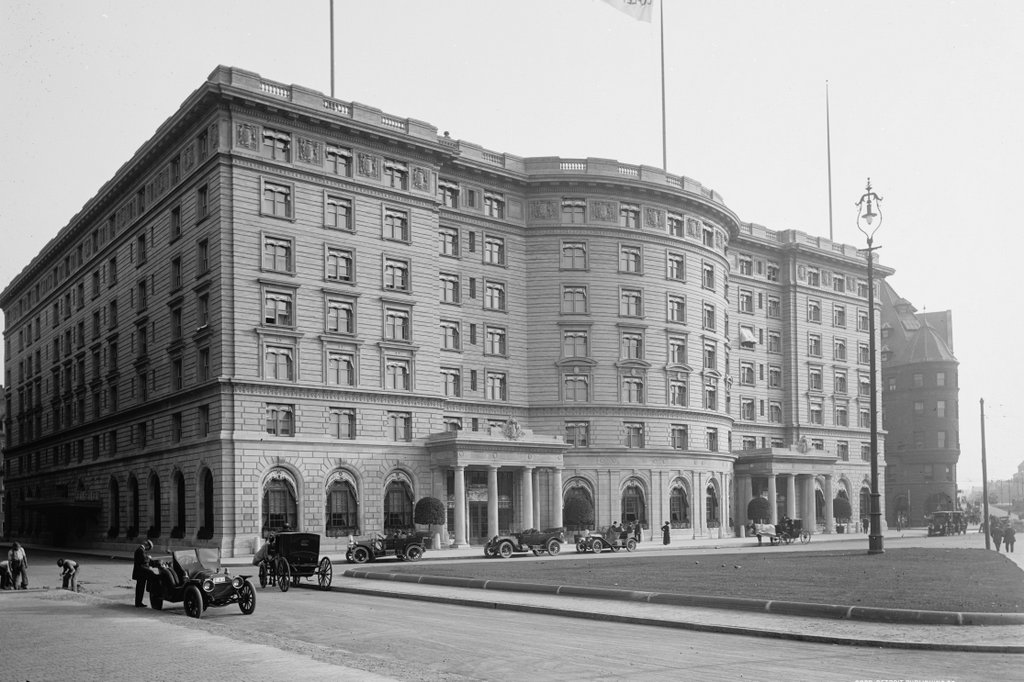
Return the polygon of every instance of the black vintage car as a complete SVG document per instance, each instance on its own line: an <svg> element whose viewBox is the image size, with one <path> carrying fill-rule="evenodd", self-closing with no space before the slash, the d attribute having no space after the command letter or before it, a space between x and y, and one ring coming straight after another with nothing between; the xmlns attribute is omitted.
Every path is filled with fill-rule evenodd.
<svg viewBox="0 0 1024 682"><path fill-rule="evenodd" d="M530 529L521 533L498 535L494 536L487 544L484 549L484 556L489 558L494 557L509 558L514 553L532 552L537 557L542 551L554 556L561 552L561 544L565 541L564 528L550 528L544 530Z"/></svg>
<svg viewBox="0 0 1024 682"><path fill-rule="evenodd" d="M961 534L966 534L967 530L968 524L965 512L961 511L936 511L931 514L927 531L927 536L943 536Z"/></svg>
<svg viewBox="0 0 1024 682"><path fill-rule="evenodd" d="M610 526L603 532L591 532L586 535L575 537L577 553L591 552L600 553L605 549L609 549L614 553L624 548L628 552L633 552L637 547L637 542L629 531L619 526Z"/></svg>
<svg viewBox="0 0 1024 682"><path fill-rule="evenodd" d="M165 602L183 602L186 615L199 619L208 607L238 604L242 614L249 615L254 612L256 600L254 587L248 580L248 576L232 576L225 571L220 572L220 549L194 548L174 551L170 561L155 559L151 560L149 570L152 576L147 580L151 606L159 611Z"/></svg>
<svg viewBox="0 0 1024 682"><path fill-rule="evenodd" d="M381 558L392 557L402 560L417 561L421 559L425 551L425 541L422 534L409 534L398 532L386 536L380 533L375 533L367 538L354 538L350 536L346 559L350 563L361 564Z"/></svg>

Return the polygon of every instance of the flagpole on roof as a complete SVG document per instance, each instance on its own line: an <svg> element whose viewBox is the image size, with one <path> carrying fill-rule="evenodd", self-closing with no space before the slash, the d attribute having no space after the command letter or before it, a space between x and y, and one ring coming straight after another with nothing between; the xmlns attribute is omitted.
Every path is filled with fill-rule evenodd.
<svg viewBox="0 0 1024 682"><path fill-rule="evenodd" d="M659 3L660 17L660 49L661 71L661 100L662 124L663 170L667 173L667 136L666 113L665 78L665 60L664 37L664 8L665 2L663 1Z"/></svg>
<svg viewBox="0 0 1024 682"><path fill-rule="evenodd" d="M830 241L834 241L833 232L833 217L832 184L831 157L830 132L829 97L828 81L826 79L826 131L827 137L828 191L829 215L829 237Z"/></svg>
<svg viewBox="0 0 1024 682"><path fill-rule="evenodd" d="M335 61L334 18L334 0L330 0L330 72L331 84L330 93L332 100L335 96Z"/></svg>

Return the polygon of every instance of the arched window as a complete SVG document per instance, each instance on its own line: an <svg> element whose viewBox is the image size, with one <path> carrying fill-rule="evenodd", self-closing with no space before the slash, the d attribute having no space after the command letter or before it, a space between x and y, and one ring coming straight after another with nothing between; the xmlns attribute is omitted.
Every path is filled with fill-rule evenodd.
<svg viewBox="0 0 1024 682"><path fill-rule="evenodd" d="M681 487L674 487L670 493L670 523L672 528L691 528L689 513L689 501L685 489Z"/></svg>
<svg viewBox="0 0 1024 682"><path fill-rule="evenodd" d="M708 485L706 491L706 522L708 528L718 528L720 524L719 509L719 503L717 491L714 485Z"/></svg>
<svg viewBox="0 0 1024 682"><path fill-rule="evenodd" d="M593 528L595 520L594 509L594 502L589 488L578 479L568 482L570 486L565 494L563 502L563 522L567 527L579 530Z"/></svg>
<svg viewBox="0 0 1024 682"><path fill-rule="evenodd" d="M348 481L339 479L331 483L327 490L326 511L326 536L333 537L359 534L358 523L358 512L356 496L352 484Z"/></svg>
<svg viewBox="0 0 1024 682"><path fill-rule="evenodd" d="M126 537L131 538L137 537L139 534L140 517L139 513L140 505L140 494L137 480L134 476L130 476L128 484L129 490L129 518L128 520L129 526L126 533Z"/></svg>
<svg viewBox="0 0 1024 682"><path fill-rule="evenodd" d="M289 482L281 478L275 478L267 482L264 490L262 527L264 536L270 533L288 530L295 530L297 526L297 504L295 494Z"/></svg>
<svg viewBox="0 0 1024 682"><path fill-rule="evenodd" d="M185 482L184 477L180 471L176 471L174 477L174 510L175 524L172 530L172 537L177 538L183 538L186 528L186 521Z"/></svg>
<svg viewBox="0 0 1024 682"><path fill-rule="evenodd" d="M203 503L202 514L202 524L199 535L199 539L208 539L212 537L215 528L214 505L214 491L212 470L206 469L202 476L202 499Z"/></svg>
<svg viewBox="0 0 1024 682"><path fill-rule="evenodd" d="M149 521L150 525L146 534L148 538L156 538L160 537L162 531L161 524L162 511L161 502L161 487L159 478L155 473L150 476L149 483L149 494L150 512Z"/></svg>
<svg viewBox="0 0 1024 682"><path fill-rule="evenodd" d="M392 481L387 487L384 502L384 533L400 530L411 530L413 526L413 504L412 495L406 483L402 481Z"/></svg>
<svg viewBox="0 0 1024 682"><path fill-rule="evenodd" d="M112 477L109 483L108 495L109 503L109 520L108 537L113 538L117 537L120 532L120 503L119 486L116 479Z"/></svg>
<svg viewBox="0 0 1024 682"><path fill-rule="evenodd" d="M622 496L621 521L626 524L631 523L638 522L647 526L646 508L643 490L637 483L630 483L623 491Z"/></svg>

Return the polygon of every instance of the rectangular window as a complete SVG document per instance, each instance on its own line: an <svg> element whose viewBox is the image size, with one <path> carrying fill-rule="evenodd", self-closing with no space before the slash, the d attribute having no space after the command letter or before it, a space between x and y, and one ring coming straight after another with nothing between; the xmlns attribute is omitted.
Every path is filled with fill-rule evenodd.
<svg viewBox="0 0 1024 682"><path fill-rule="evenodd" d="M201 221L209 216L209 194L207 185L203 185L197 189L197 205L196 212L198 221Z"/></svg>
<svg viewBox="0 0 1024 682"><path fill-rule="evenodd" d="M584 199L571 199L567 198L562 200L561 205L561 222L568 224L581 224L585 223L585 213L586 203Z"/></svg>
<svg viewBox="0 0 1024 682"><path fill-rule="evenodd" d="M942 400L936 400L936 416L941 419L946 417L946 401Z"/></svg>
<svg viewBox="0 0 1024 682"><path fill-rule="evenodd" d="M717 452L719 448L718 437L718 429L713 427L708 427L706 430L706 443L708 451Z"/></svg>
<svg viewBox="0 0 1024 682"><path fill-rule="evenodd" d="M293 306L293 294L289 292L266 289L264 293L264 324L271 326L290 327L294 325Z"/></svg>
<svg viewBox="0 0 1024 682"><path fill-rule="evenodd" d="M619 226L631 229L640 229L640 205L625 203L620 204L619 219Z"/></svg>
<svg viewBox="0 0 1024 682"><path fill-rule="evenodd" d="M848 406L839 404L835 408L835 413L834 417L836 426L849 426Z"/></svg>
<svg viewBox="0 0 1024 682"><path fill-rule="evenodd" d="M702 284L703 288L714 291L715 287L715 268L713 264L705 262L702 265Z"/></svg>
<svg viewBox="0 0 1024 682"><path fill-rule="evenodd" d="M715 341L705 341L704 346L703 358L704 362L703 365L704 369L708 369L713 370L717 369L717 346Z"/></svg>
<svg viewBox="0 0 1024 682"><path fill-rule="evenodd" d="M440 324L441 336L441 348L448 350L461 350L461 339L460 326L458 322L441 320Z"/></svg>
<svg viewBox="0 0 1024 682"><path fill-rule="evenodd" d="M779 298L774 296L768 296L767 301L767 316L771 318L781 318L781 302Z"/></svg>
<svg viewBox="0 0 1024 682"><path fill-rule="evenodd" d="M289 133L273 130L269 128L263 128L262 143L260 151L261 155L272 160L288 162L290 158L291 137Z"/></svg>
<svg viewBox="0 0 1024 682"><path fill-rule="evenodd" d="M819 401L811 401L809 407L809 423L819 425L823 424L823 404Z"/></svg>
<svg viewBox="0 0 1024 682"><path fill-rule="evenodd" d="M327 194L325 198L324 224L325 228L352 231L352 203L350 199L345 198L333 195Z"/></svg>
<svg viewBox="0 0 1024 682"><path fill-rule="evenodd" d="M819 300L813 299L809 299L807 302L807 322L821 322L821 304Z"/></svg>
<svg viewBox="0 0 1024 682"><path fill-rule="evenodd" d="M355 386L355 374L354 357L351 353L332 352L328 352L327 357L327 384L334 386Z"/></svg>
<svg viewBox="0 0 1024 682"><path fill-rule="evenodd" d="M336 147L331 145L327 145L325 151L326 162L328 170L334 174L344 177L350 177L352 166L352 153L350 149Z"/></svg>
<svg viewBox="0 0 1024 682"><path fill-rule="evenodd" d="M457 228L443 227L439 231L439 254L454 257L459 257L459 232Z"/></svg>
<svg viewBox="0 0 1024 682"><path fill-rule="evenodd" d="M809 390L820 391L823 389L822 378L822 371L820 367L811 367L808 371L808 386Z"/></svg>
<svg viewBox="0 0 1024 682"><path fill-rule="evenodd" d="M588 343L588 331L574 330L572 331L563 331L562 355L566 358L579 357L584 358L589 356Z"/></svg>
<svg viewBox="0 0 1024 682"><path fill-rule="evenodd" d="M505 311L506 305L505 284L488 281L485 284L485 294L484 307L491 310Z"/></svg>
<svg viewBox="0 0 1024 682"><path fill-rule="evenodd" d="M769 331L768 336L767 351L773 353L781 353L781 333L777 331Z"/></svg>
<svg viewBox="0 0 1024 682"><path fill-rule="evenodd" d="M356 436L356 417L354 409L330 408L330 423L332 437L345 440L354 439Z"/></svg>
<svg viewBox="0 0 1024 682"><path fill-rule="evenodd" d="M738 293L738 300L739 304L738 308L741 313L754 313L753 292L749 290L740 289Z"/></svg>
<svg viewBox="0 0 1024 682"><path fill-rule="evenodd" d="M459 369L442 367L440 371L443 392L446 397L461 397L461 374Z"/></svg>
<svg viewBox="0 0 1024 682"><path fill-rule="evenodd" d="M202 382L207 381L211 376L210 353L210 348L202 348L198 350L197 361L197 381Z"/></svg>
<svg viewBox="0 0 1024 682"><path fill-rule="evenodd" d="M642 254L640 246L621 246L619 257L619 272L625 273L642 274Z"/></svg>
<svg viewBox="0 0 1024 682"><path fill-rule="evenodd" d="M643 344L643 335L638 333L622 333L620 343L620 356L624 359L643 359L644 355Z"/></svg>
<svg viewBox="0 0 1024 682"><path fill-rule="evenodd" d="M589 422L574 421L565 423L565 442L567 446L574 447L587 447L589 444Z"/></svg>
<svg viewBox="0 0 1024 682"><path fill-rule="evenodd" d="M578 286L563 286L561 311L563 314L568 313L588 313L587 300L587 292L586 287Z"/></svg>
<svg viewBox="0 0 1024 682"><path fill-rule="evenodd" d="M503 266L506 264L505 243L504 239L496 237L487 237L484 240L483 248L484 262L488 264Z"/></svg>
<svg viewBox="0 0 1024 682"><path fill-rule="evenodd" d="M495 218L503 218L505 210L505 202L504 195L496 192L485 191L484 196L484 211L485 215Z"/></svg>
<svg viewBox="0 0 1024 682"><path fill-rule="evenodd" d="M755 371L753 362L744 361L740 363L739 384L744 385L753 386L755 383Z"/></svg>
<svg viewBox="0 0 1024 682"><path fill-rule="evenodd" d="M669 339L669 363L674 364L683 365L687 364L687 339L684 337L673 337Z"/></svg>
<svg viewBox="0 0 1024 682"><path fill-rule="evenodd" d="M667 317L669 321L681 323L686 323L686 301L685 297L676 295L668 295L668 313Z"/></svg>
<svg viewBox="0 0 1024 682"><path fill-rule="evenodd" d="M404 190L408 188L408 169L407 164L397 161L385 158L383 165L383 177L385 186L395 189L400 189Z"/></svg>
<svg viewBox="0 0 1024 682"><path fill-rule="evenodd" d="M845 306L837 304L833 306L833 326L841 328L846 328L846 311ZM834 281L842 281L840 277Z"/></svg>
<svg viewBox="0 0 1024 682"><path fill-rule="evenodd" d="M808 334L808 355L812 357L821 357L822 353L821 340L821 336L818 334Z"/></svg>
<svg viewBox="0 0 1024 682"><path fill-rule="evenodd" d="M685 281L685 257L681 254L669 253L667 256L667 278L671 280L680 281Z"/></svg>
<svg viewBox="0 0 1024 682"><path fill-rule="evenodd" d="M585 242L562 242L561 249L561 253L560 268L568 270L587 270L587 251Z"/></svg>
<svg viewBox="0 0 1024 682"><path fill-rule="evenodd" d="M182 229L181 218L181 211L180 206L172 207L170 214L169 230L170 234L170 240L173 241L180 238Z"/></svg>
<svg viewBox="0 0 1024 682"><path fill-rule="evenodd" d="M688 385L687 380L677 379L669 382L669 404L674 407L686 407L688 404Z"/></svg>
<svg viewBox="0 0 1024 682"><path fill-rule="evenodd" d="M263 187L262 191L263 201L260 207L260 213L278 218L292 218L292 185L279 182L272 182L268 180L263 180Z"/></svg>
<svg viewBox="0 0 1024 682"><path fill-rule="evenodd" d="M442 273L439 275L440 295L440 302L456 304L460 303L460 279L458 275Z"/></svg>
<svg viewBox="0 0 1024 682"><path fill-rule="evenodd" d="M620 316L629 317L642 317L643 313L642 296L642 291L634 289L622 289L620 295Z"/></svg>
<svg viewBox="0 0 1024 682"><path fill-rule="evenodd" d="M183 360L179 358L175 358L171 364L171 384L172 390L182 390L184 386ZM143 376L142 384L145 385L145 380Z"/></svg>
<svg viewBox="0 0 1024 682"><path fill-rule="evenodd" d="M409 226L408 215L406 212L393 209L386 209L384 217L384 238L386 239L405 242L409 242Z"/></svg>
<svg viewBox="0 0 1024 682"><path fill-rule="evenodd" d="M858 331L862 331L866 332L870 331L869 326L869 319L867 311L865 310L858 309L858 322L857 327Z"/></svg>
<svg viewBox="0 0 1024 682"><path fill-rule="evenodd" d="M946 372L936 372L936 387L944 387L946 384Z"/></svg>
<svg viewBox="0 0 1024 682"><path fill-rule="evenodd" d="M208 240L204 239L197 242L197 268L199 276L209 271L209 244Z"/></svg>
<svg viewBox="0 0 1024 682"><path fill-rule="evenodd" d="M171 290L174 291L180 289L182 285L182 265L180 256L171 260Z"/></svg>
<svg viewBox="0 0 1024 682"><path fill-rule="evenodd" d="M748 256L742 256L738 258L739 272L740 275L751 276L753 275L753 260Z"/></svg>
<svg viewBox="0 0 1024 682"><path fill-rule="evenodd" d="M807 277L808 285L816 287L820 286L820 272L815 268L808 268L807 273Z"/></svg>
<svg viewBox="0 0 1024 682"><path fill-rule="evenodd" d="M780 402L773 401L769 403L768 418L770 423L782 423L782 406Z"/></svg>
<svg viewBox="0 0 1024 682"><path fill-rule="evenodd" d="M442 206L449 208L458 208L459 204L459 198L460 188L458 184L449 180L438 179L438 198Z"/></svg>
<svg viewBox="0 0 1024 682"><path fill-rule="evenodd" d="M858 362L861 364L870 364L870 352L869 345L865 343L858 343Z"/></svg>
<svg viewBox="0 0 1024 682"><path fill-rule="evenodd" d="M402 358L385 358L385 388L398 391L407 391L411 390L411 368L409 360Z"/></svg>
<svg viewBox="0 0 1024 682"><path fill-rule="evenodd" d="M348 300L332 299L328 299L326 305L326 322L325 327L326 331L331 332L345 334L351 334L355 333L355 314L354 303Z"/></svg>
<svg viewBox="0 0 1024 682"><path fill-rule="evenodd" d="M269 380L290 381L295 381L295 367L294 350L290 347L277 346L267 344L264 349L264 378Z"/></svg>
<svg viewBox="0 0 1024 682"><path fill-rule="evenodd" d="M625 447L630 448L645 448L645 431L643 422L624 422L625 440Z"/></svg>
<svg viewBox="0 0 1024 682"><path fill-rule="evenodd" d="M136 266L139 266L147 262L146 238L144 234L137 237L136 244Z"/></svg>
<svg viewBox="0 0 1024 682"><path fill-rule="evenodd" d="M717 395L718 397L718 383L716 379L712 377L710 377L705 380L704 388L705 402L705 409L716 411L718 408Z"/></svg>
<svg viewBox="0 0 1024 682"><path fill-rule="evenodd" d="M685 450L689 449L688 438L688 427L685 425L675 424L671 426L671 445L672 449L681 450Z"/></svg>
<svg viewBox="0 0 1024 682"><path fill-rule="evenodd" d="M484 353L487 355L494 355L503 356L507 355L507 336L505 328L487 326L485 329L485 346Z"/></svg>
<svg viewBox="0 0 1024 682"><path fill-rule="evenodd" d="M837 338L834 341L834 360L846 361L847 357L846 340Z"/></svg>
<svg viewBox="0 0 1024 682"><path fill-rule="evenodd" d="M354 279L354 256L351 250L332 247L327 247L325 255L325 279L329 281L351 283Z"/></svg>
<svg viewBox="0 0 1024 682"><path fill-rule="evenodd" d="M755 408L755 402L753 398L741 398L740 403L740 419L748 421L754 421L756 417Z"/></svg>
<svg viewBox="0 0 1024 682"><path fill-rule="evenodd" d="M834 380L833 387L834 393L841 394L845 394L848 392L847 383L847 375L845 371L837 370L834 375Z"/></svg>
<svg viewBox="0 0 1024 682"><path fill-rule="evenodd" d="M714 304L708 303L704 303L703 308L702 325L705 330L716 330L716 313Z"/></svg>
<svg viewBox="0 0 1024 682"><path fill-rule="evenodd" d="M408 261L391 258L385 258L383 269L383 289L391 291L401 291L405 292L410 290L410 266Z"/></svg>
<svg viewBox="0 0 1024 682"><path fill-rule="evenodd" d="M589 375L579 374L567 374L563 376L563 400L567 402L587 402L590 398L589 389L590 379Z"/></svg>
<svg viewBox="0 0 1024 682"><path fill-rule="evenodd" d="M486 373L486 396L489 400L500 401L505 401L508 399L507 388L507 377L505 373L491 372Z"/></svg>
<svg viewBox="0 0 1024 682"><path fill-rule="evenodd" d="M294 272L293 244L291 239L263 236L263 255L262 264L263 270L276 272L289 273Z"/></svg>
<svg viewBox="0 0 1024 682"><path fill-rule="evenodd" d="M295 430L295 425L294 406L283 404L267 404L266 409L266 432L271 435L282 436L294 436Z"/></svg>
<svg viewBox="0 0 1024 682"><path fill-rule="evenodd" d="M409 311L390 307L385 309L384 333L385 339L396 341L403 341L408 342L411 338L411 324Z"/></svg>

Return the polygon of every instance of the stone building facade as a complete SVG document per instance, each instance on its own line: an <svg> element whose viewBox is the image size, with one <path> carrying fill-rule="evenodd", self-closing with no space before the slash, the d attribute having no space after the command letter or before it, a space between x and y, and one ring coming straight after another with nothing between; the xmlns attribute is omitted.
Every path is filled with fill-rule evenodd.
<svg viewBox="0 0 1024 682"><path fill-rule="evenodd" d="M439 134L434 126L220 66L0 295L6 319L7 472L12 534L41 541L115 547L148 535L162 544L214 545L230 554L251 552L261 536L284 527L320 532L326 548L342 547L349 534L410 528L414 500L431 495L449 503L449 533L456 544L478 543L499 530L563 525L563 505L570 496L589 499L599 527L617 519L657 527L667 520L678 539L741 533L750 497L765 494L776 512L831 532L833 497L846 495L857 509L867 478L867 330L866 263L856 249L795 231L774 231L740 220L717 193L688 178L604 159L518 158Z"/></svg>

